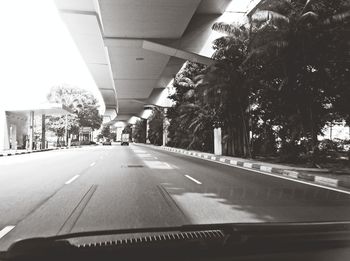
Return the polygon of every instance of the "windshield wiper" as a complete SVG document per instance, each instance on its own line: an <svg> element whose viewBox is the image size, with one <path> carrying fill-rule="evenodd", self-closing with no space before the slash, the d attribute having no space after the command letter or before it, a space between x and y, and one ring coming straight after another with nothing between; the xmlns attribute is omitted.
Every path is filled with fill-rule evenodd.
<svg viewBox="0 0 350 261"><path fill-rule="evenodd" d="M130 259L148 256L161 259L184 258L184 253L189 254L194 257L199 257L203 255L243 255L247 253L254 253L282 251L292 248L315 248L350 246L350 222L325 222L317 223L280 223L226 224L192 225L187 225L176 227L158 228L144 228L81 232L42 238L34 238L22 240L12 244L7 252L1 253L0 260L21 260L62 259L86 258L109 257L123 256ZM69 242L73 239L106 236L119 236L123 234L123 239L117 239L80 244Z"/></svg>

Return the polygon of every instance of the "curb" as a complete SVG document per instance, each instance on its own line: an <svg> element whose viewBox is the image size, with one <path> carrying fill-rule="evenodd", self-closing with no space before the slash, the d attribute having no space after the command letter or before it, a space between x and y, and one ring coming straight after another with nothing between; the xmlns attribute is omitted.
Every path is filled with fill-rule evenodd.
<svg viewBox="0 0 350 261"><path fill-rule="evenodd" d="M83 146L74 146L69 148L65 147L54 148L38 150L26 151L11 153L4 153L0 154L0 157L9 156L20 155L34 153L50 151L57 150L69 149L76 148L80 148Z"/></svg>
<svg viewBox="0 0 350 261"><path fill-rule="evenodd" d="M322 185L328 186L334 188L343 188L350 189L350 181L346 181L320 176L310 174L296 171L292 170L283 169L250 162L233 160L226 157L217 156L206 153L197 152L181 149L169 147L161 146L160 147L151 145L154 149L164 150L181 154L192 156L209 160L216 162L219 162L248 169L253 169L268 173L271 173L299 180L313 182ZM137 144L143 146L151 146L149 145Z"/></svg>

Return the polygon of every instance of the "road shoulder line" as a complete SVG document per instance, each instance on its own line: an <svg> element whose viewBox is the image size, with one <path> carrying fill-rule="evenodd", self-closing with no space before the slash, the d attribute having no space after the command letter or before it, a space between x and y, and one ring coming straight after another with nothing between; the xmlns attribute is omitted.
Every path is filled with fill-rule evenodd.
<svg viewBox="0 0 350 261"><path fill-rule="evenodd" d="M209 155L211 154L197 152L192 155L186 150L169 147L161 146L156 146L148 144L134 144L140 146L147 147L159 150L167 151L183 155L213 162L247 170L271 176L305 184L348 194L350 194L350 182L345 182L335 179L323 177L291 170L277 168L269 166L243 161L233 160L227 159L230 157L214 156ZM221 160L225 158L225 161Z"/></svg>

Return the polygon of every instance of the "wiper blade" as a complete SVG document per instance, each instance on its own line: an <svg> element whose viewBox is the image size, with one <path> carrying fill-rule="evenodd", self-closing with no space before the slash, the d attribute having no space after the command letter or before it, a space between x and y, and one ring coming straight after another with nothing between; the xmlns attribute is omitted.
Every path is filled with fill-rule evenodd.
<svg viewBox="0 0 350 261"><path fill-rule="evenodd" d="M284 222L276 223L278 222L255 223L235 223L201 224L194 224L170 227L133 228L125 229L106 230L88 231L65 234L49 237L50 239L57 240L75 238L97 236L119 235L124 234L149 233L166 232L183 232L203 230L221 230L228 234L230 234L239 231L245 232L252 231L286 231L290 230L297 231L319 231L323 230L342 231L350 231L350 221L335 221L333 222Z"/></svg>
<svg viewBox="0 0 350 261"><path fill-rule="evenodd" d="M78 257L82 254L89 256L91 254L112 253L134 255L134 249L141 253L147 254L154 253L149 251L157 249L157 255L169 256L176 255L185 250L196 254L202 251L210 253L220 251L224 254L231 253L234 248L236 254L243 253L247 251L270 251L278 249L282 250L290 247L311 246L324 246L329 247L333 245L350 245L350 222L311 222L307 223L274 223L230 224L188 225L173 227L166 227L126 229L81 232L42 238L35 238L18 241L11 245L8 251L0 255L0 260L18 260L22 257L30 257L36 260L57 257ZM125 239L85 244L73 244L68 241L71 239L84 237L113 236L126 235ZM137 234L137 237L128 236L128 234ZM138 236L142 233L146 236Z"/></svg>

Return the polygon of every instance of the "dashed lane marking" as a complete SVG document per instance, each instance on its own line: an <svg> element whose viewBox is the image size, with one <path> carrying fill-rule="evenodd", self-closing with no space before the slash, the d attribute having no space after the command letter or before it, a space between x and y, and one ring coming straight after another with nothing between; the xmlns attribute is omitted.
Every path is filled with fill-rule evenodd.
<svg viewBox="0 0 350 261"><path fill-rule="evenodd" d="M95 165L96 163L97 162L92 162L90 165L91 167Z"/></svg>
<svg viewBox="0 0 350 261"><path fill-rule="evenodd" d="M67 185L71 183L81 175L76 175L70 179L66 182L64 183Z"/></svg>
<svg viewBox="0 0 350 261"><path fill-rule="evenodd" d="M198 184L203 184L201 182L188 175L185 175L185 177L186 177L194 182Z"/></svg>
<svg viewBox="0 0 350 261"><path fill-rule="evenodd" d="M3 228L0 232L0 239L2 238L7 234L13 229L16 227L12 225L9 226L7 226Z"/></svg>

